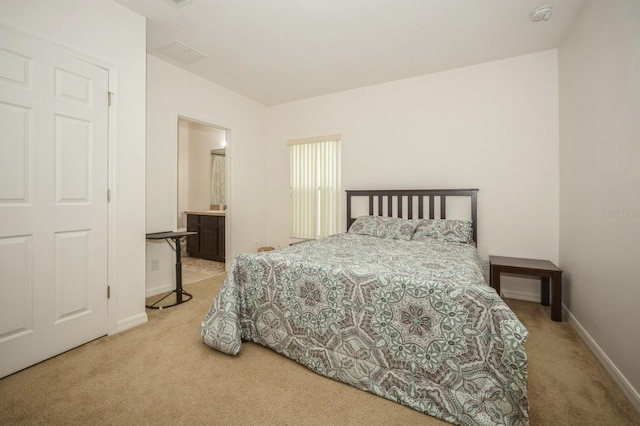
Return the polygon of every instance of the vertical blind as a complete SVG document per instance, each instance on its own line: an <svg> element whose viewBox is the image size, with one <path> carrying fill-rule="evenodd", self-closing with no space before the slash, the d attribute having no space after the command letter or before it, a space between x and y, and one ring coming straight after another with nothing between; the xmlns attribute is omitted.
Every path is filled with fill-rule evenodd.
<svg viewBox="0 0 640 426"><path fill-rule="evenodd" d="M288 141L290 154L291 218L291 237L315 239L334 234L339 231L340 198L340 180L341 134L321 137L293 140Z"/></svg>

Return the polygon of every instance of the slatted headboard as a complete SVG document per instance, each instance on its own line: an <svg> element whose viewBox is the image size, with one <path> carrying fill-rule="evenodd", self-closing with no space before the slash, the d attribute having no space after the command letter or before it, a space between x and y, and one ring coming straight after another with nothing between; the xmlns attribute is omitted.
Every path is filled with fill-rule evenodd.
<svg viewBox="0 0 640 426"><path fill-rule="evenodd" d="M478 189L424 189L420 190L347 190L347 230L356 219L352 215L352 203L354 197L368 197L368 214L372 215L404 218L409 219L435 218L435 199L439 199L440 209L439 219L447 218L446 211L446 200L448 196L460 197L461 196L470 197L471 207L471 215L473 234L473 240L477 243L477 195ZM424 199L428 198L428 218L424 214ZM417 217L414 217L414 203L417 199ZM406 205L406 212L402 211ZM386 198L386 207L383 201Z"/></svg>

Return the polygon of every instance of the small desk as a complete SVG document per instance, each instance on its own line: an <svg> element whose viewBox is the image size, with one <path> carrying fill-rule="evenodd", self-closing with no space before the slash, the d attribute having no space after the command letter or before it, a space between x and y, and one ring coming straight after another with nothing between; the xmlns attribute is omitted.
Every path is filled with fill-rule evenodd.
<svg viewBox="0 0 640 426"><path fill-rule="evenodd" d="M192 295L183 290L182 285L182 269L181 256L180 239L185 236L198 234L195 232L190 232L163 232L146 234L146 239L151 240L157 240L164 239L176 253L176 262L175 266L176 278L176 288L151 305L146 305L146 308L151 309L162 309L172 307L186 302L192 299ZM173 293L176 293L176 302L170 305L158 306L157 305ZM170 240L174 240L174 245L171 244ZM183 296L189 297L183 300Z"/></svg>
<svg viewBox="0 0 640 426"><path fill-rule="evenodd" d="M550 278L553 288L552 293L551 319L558 322L562 321L561 302L562 289L561 288L562 270L548 260L543 260L494 256L489 256L490 268L490 284L500 296L500 273L510 273L524 275L536 276L541 278L541 304L545 306L549 306L549 294Z"/></svg>

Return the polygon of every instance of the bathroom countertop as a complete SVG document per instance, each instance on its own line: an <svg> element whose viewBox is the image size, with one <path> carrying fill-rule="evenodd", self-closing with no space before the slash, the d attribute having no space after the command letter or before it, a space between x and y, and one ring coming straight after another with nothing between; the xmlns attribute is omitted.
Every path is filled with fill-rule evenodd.
<svg viewBox="0 0 640 426"><path fill-rule="evenodd" d="M206 211L187 211L184 213L196 215L219 216L225 216L226 212L223 210L208 210Z"/></svg>

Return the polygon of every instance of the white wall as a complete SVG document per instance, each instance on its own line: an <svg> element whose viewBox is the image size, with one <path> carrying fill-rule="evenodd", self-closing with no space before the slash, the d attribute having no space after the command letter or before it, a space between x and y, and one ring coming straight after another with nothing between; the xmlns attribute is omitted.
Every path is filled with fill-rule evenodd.
<svg viewBox="0 0 640 426"><path fill-rule="evenodd" d="M111 69L110 78L114 85L109 89L115 93L111 127L115 131L110 148L110 186L112 190L112 202L110 206L109 275L112 297L109 303L109 332L114 333L146 321L144 302L144 274L145 230L144 222L145 118L145 19L111 0L58 0L54 1L28 0L1 0L0 5L0 20L6 24L40 36L109 65Z"/></svg>
<svg viewBox="0 0 640 426"><path fill-rule="evenodd" d="M560 103L560 196L560 259L564 272L564 303L587 341L640 409L640 335L637 328L640 323L640 261L640 3L636 0L587 1L559 49Z"/></svg>
<svg viewBox="0 0 640 426"><path fill-rule="evenodd" d="M267 219L262 207L266 205L267 198L264 123L266 107L262 105L151 56L147 56L147 169L146 214L147 232L157 232L176 229L177 201L177 117L182 116L206 123L229 129L229 140L226 148L228 171L227 193L226 244L227 261L230 262L236 253L255 251L255 242L265 240L267 230ZM147 295L155 294L174 287L174 254L165 242L157 243L147 243ZM150 271L150 259L159 259L160 271Z"/></svg>
<svg viewBox="0 0 640 426"><path fill-rule="evenodd" d="M269 245L284 245L288 243L289 205L288 154L285 140L338 133L342 134L342 169L343 189L404 188L479 188L479 251L484 259L490 254L558 260L558 90L556 49L533 54L334 94L270 107L268 113L269 133L268 171L269 193ZM539 281L521 278L505 280L504 293L515 292L517 296L539 301Z"/></svg>

